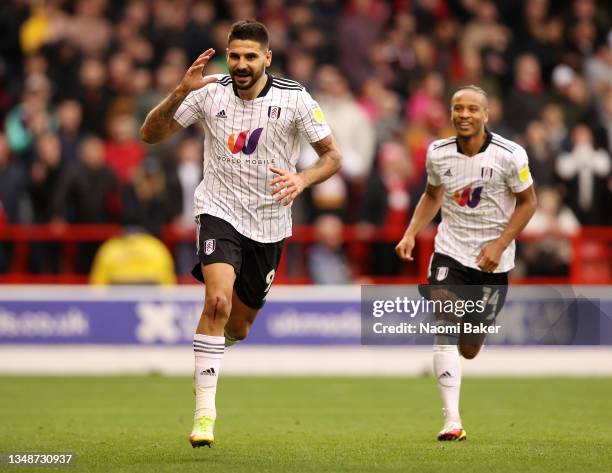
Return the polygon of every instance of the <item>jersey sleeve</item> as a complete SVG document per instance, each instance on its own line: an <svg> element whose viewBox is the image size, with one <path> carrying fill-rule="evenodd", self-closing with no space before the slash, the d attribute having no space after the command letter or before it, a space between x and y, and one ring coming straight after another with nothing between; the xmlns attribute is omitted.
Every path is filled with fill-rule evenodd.
<svg viewBox="0 0 612 473"><path fill-rule="evenodd" d="M326 121L323 113L319 105L306 90L299 92L296 115L296 125L299 132L311 143L319 141L331 134L331 130Z"/></svg>
<svg viewBox="0 0 612 473"><path fill-rule="evenodd" d="M432 160L433 142L427 150L426 161L427 183L433 186L440 186L442 183L440 175L437 172Z"/></svg>
<svg viewBox="0 0 612 473"><path fill-rule="evenodd" d="M181 126L185 128L198 121L204 120L204 113L201 106L203 102L203 97L205 93L203 89L191 91L181 104L174 115L174 120L178 122Z"/></svg>
<svg viewBox="0 0 612 473"><path fill-rule="evenodd" d="M513 193L519 193L530 187L534 183L530 173L527 153L520 145L513 153L510 159L511 159L506 177L507 183Z"/></svg>

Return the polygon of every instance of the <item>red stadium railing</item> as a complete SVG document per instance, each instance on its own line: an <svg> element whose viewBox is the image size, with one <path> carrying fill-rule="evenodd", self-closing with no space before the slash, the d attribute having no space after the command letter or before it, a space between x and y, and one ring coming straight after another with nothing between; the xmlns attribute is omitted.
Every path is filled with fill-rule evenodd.
<svg viewBox="0 0 612 473"><path fill-rule="evenodd" d="M0 242L12 242L9 271L0 275L0 283L9 284L87 284L88 275L74 273L74 259L78 242L101 242L122 233L122 227L114 224L94 225L52 225L0 225ZM612 227L585 227L577 235L567 238L572 248L572 258L568 274L555 277L535 277L514 279L518 284L612 284ZM372 243L395 244L402 236L404 229L397 227L382 227L366 232L359 225L345 226L344 235L346 252L350 262L366 262ZM433 249L433 229L419 235L415 251L415 265L405 265L414 272L393 276L371 276L357 272L357 281L365 283L413 283L423 282L427 273L429 258ZM62 274L33 274L28 272L28 258L32 242L55 242L60 244L63 257L69 259ZM293 274L288 267L287 251L285 251L274 282L286 284L307 284L312 282L306 274ZM173 226L166 226L162 232L162 239L172 251L178 242L193 242L195 235L193 230L180 230ZM316 240L313 227L307 226L294 227L293 236L286 241L288 245L299 247L303 251ZM192 276L178 276L181 283L193 282ZM539 238L521 236L518 241L533 241Z"/></svg>

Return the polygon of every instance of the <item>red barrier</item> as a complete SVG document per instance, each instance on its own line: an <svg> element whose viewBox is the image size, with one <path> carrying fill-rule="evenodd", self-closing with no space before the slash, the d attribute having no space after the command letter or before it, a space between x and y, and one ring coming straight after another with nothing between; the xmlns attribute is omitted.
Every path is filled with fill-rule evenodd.
<svg viewBox="0 0 612 473"><path fill-rule="evenodd" d="M9 272L0 275L0 283L23 284L82 284L88 282L88 276L74 273L74 260L77 244L83 242L101 242L121 234L122 228L118 225L63 225L10 225L0 226L0 241L12 242ZM612 227L585 227L578 235L567 238L571 242L572 254L569 275L550 278L529 278L515 279L519 284L612 284L611 250L612 242ZM345 226L344 234L346 254L358 270L369 257L371 244L376 243L396 244L405 230L397 227L368 228L357 225ZM407 272L398 276L373 277L357 270L356 281L360 283L416 283L425 281L430 257L433 250L433 228L418 236L414 254L415 265L406 265ZM31 274L26 270L30 246L33 242L56 242L60 244L64 269L61 274ZM296 274L288 268L288 252L285 251L274 281L286 284L309 284L311 279L303 271ZM298 246L300 255L304 255L307 247L316 241L313 228L309 226L294 227L293 235L287 242L287 246ZM162 232L162 239L172 251L178 242L194 242L195 232L167 225ZM181 283L194 282L190 275L178 277ZM518 241L533 241L539 238L521 236Z"/></svg>

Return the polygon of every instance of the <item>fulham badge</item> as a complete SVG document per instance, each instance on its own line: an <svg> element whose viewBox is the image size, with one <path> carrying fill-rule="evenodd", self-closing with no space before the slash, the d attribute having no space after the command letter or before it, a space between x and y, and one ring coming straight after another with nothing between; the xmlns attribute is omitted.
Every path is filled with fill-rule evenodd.
<svg viewBox="0 0 612 473"><path fill-rule="evenodd" d="M268 109L268 117L272 120L276 120L280 118L281 111L281 107L277 106L269 106Z"/></svg>
<svg viewBox="0 0 612 473"><path fill-rule="evenodd" d="M205 245L204 248L205 255L209 255L213 253L215 251L216 245L216 240L214 239L209 239L205 241Z"/></svg>
<svg viewBox="0 0 612 473"><path fill-rule="evenodd" d="M449 268L447 267L438 267L437 269L436 276L436 280L439 281L443 281L448 276Z"/></svg>

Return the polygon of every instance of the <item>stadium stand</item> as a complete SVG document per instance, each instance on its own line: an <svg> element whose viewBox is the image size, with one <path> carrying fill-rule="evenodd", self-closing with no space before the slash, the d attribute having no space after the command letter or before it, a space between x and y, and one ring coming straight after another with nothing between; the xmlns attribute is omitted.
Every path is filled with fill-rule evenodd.
<svg viewBox="0 0 612 473"><path fill-rule="evenodd" d="M31 2L11 0L0 11L0 282L85 282L96 250L103 241L120 233L120 225L143 225L172 249L180 282L188 282L193 225L189 222L189 194L201 171L195 157L200 153L199 130L189 129L164 145L147 147L135 134L148 110L176 84L191 61L210 45L219 51L208 72L224 72L223 50L229 25L235 20L253 16L269 25L275 58L272 73L301 81L322 104L344 151L346 165L341 176L302 196L294 206L295 230L278 275L281 282L311 282L310 249L326 246L312 226L320 217L335 216L344 223L343 241L333 247L352 281L416 281L424 278L432 237L420 240L418 264L411 269L398 264L391 251L424 186L424 154L431 140L451 135L447 100L455 87L472 82L486 89L491 97L491 128L526 146L540 199L538 217L519 245L519 260L513 275L517 281L611 282L610 251L612 241L611 180L612 126L612 35L606 3L593 0L504 2L489 0L379 1L310 1L90 0ZM302 164L313 159L305 146Z"/></svg>

